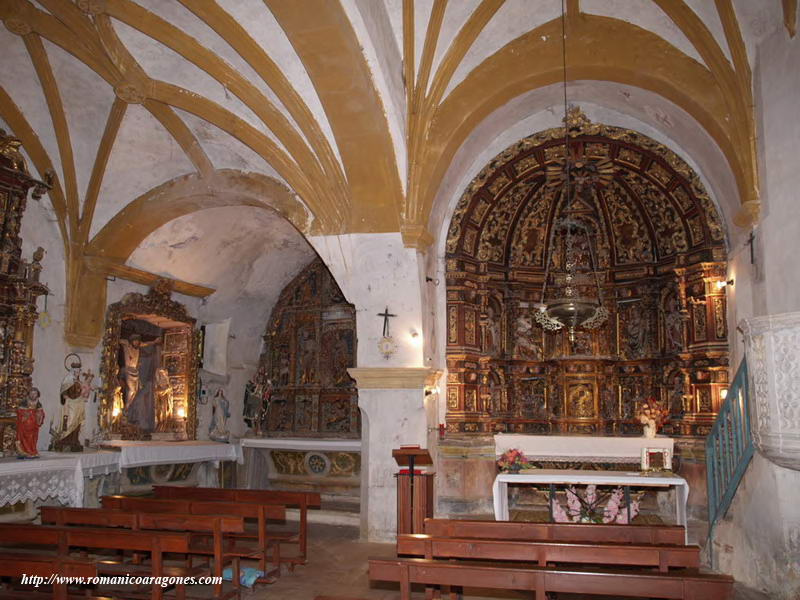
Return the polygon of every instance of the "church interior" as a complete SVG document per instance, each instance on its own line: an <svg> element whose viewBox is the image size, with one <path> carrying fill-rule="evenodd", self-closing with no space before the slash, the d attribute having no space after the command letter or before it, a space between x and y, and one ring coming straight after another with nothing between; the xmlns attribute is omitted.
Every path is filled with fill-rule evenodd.
<svg viewBox="0 0 800 600"><path fill-rule="evenodd" d="M0 531L0 598L381 600L423 598L640 598L788 600L800 597L800 223L795 201L800 184L800 41L795 0L0 0Z"/></svg>

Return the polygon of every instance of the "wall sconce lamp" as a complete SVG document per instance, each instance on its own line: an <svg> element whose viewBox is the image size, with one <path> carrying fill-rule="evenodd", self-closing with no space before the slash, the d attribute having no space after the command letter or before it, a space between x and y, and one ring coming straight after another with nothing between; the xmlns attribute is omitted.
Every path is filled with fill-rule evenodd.
<svg viewBox="0 0 800 600"><path fill-rule="evenodd" d="M728 286L733 286L734 284L734 279L732 279L725 281L726 280L721 280L716 282L717 289L723 289Z"/></svg>
<svg viewBox="0 0 800 600"><path fill-rule="evenodd" d="M728 393L728 389L726 388L724 388L720 390L720 399L724 401L727 397Z"/></svg>

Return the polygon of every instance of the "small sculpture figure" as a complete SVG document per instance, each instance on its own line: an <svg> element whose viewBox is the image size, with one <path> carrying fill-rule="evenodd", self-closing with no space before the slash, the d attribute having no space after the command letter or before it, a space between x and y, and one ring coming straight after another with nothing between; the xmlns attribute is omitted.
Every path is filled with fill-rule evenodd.
<svg viewBox="0 0 800 600"><path fill-rule="evenodd" d="M80 430L85 418L85 399L84 394L85 388L81 381L81 369L82 365L79 356L70 353L67 358L71 356L75 358L69 367L65 366L69 371L62 381L60 388L61 413L57 427L53 427L52 418L50 426L51 439L50 450L61 452L82 452L83 448L79 440Z"/></svg>
<svg viewBox="0 0 800 600"><path fill-rule="evenodd" d="M212 403L212 417L209 426L209 438L213 441L228 443L230 434L227 428L227 420L230 416L229 408L229 404L221 387L215 393Z"/></svg>
<svg viewBox="0 0 800 600"><path fill-rule="evenodd" d="M253 379L249 379L245 387L245 391L243 407L243 417L244 421L248 427L255 430L257 427L257 422L261 399L257 393L258 386Z"/></svg>
<svg viewBox="0 0 800 600"><path fill-rule="evenodd" d="M39 430L44 421L45 417L40 401L40 393L38 389L34 387L31 391L30 395L27 401L26 406L17 408L16 443L17 456L21 459L32 459L39 458L37 446L38 442Z"/></svg>

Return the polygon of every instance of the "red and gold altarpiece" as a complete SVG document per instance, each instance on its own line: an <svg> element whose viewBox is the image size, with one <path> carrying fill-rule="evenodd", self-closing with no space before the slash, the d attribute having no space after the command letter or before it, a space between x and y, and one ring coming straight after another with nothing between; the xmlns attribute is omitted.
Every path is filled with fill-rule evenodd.
<svg viewBox="0 0 800 600"><path fill-rule="evenodd" d="M522 432L531 433L641 434L641 425L634 418L638 402L652 396L669 404L672 417L664 431L673 435L706 435L728 384L726 293L718 284L726 279L725 232L716 209L695 172L670 149L637 132L591 123L582 113L572 112L569 145L574 160L596 165L611 176L573 208L574 216L593 230L603 298L612 318L598 330L577 332L573 343L564 331L544 332L531 318L535 303L539 303L558 197L564 187L548 184L548 171L558 170L564 159L564 128L556 128L525 138L493 159L468 186L453 215L446 246L447 296L447 430L452 433ZM564 260L556 248L552 261Z"/></svg>
<svg viewBox="0 0 800 600"><path fill-rule="evenodd" d="M360 416L355 382L348 376L347 369L356 365L356 340L355 307L348 303L329 271L320 259L315 259L283 290L269 320L264 337L265 348L260 360L259 383L272 386L265 429L269 436L360 438Z"/></svg>
<svg viewBox="0 0 800 600"><path fill-rule="evenodd" d="M31 376L34 364L33 353L34 325L38 317L36 305L37 298L49 292L40 281L41 261L45 254L41 247L36 250L30 263L22 258L21 226L29 192L33 190L33 198L38 200L50 185L31 178L20 150L20 142L0 129L0 455L15 455L16 423L16 409L31 396ZM53 173L48 173L45 178L50 181Z"/></svg>

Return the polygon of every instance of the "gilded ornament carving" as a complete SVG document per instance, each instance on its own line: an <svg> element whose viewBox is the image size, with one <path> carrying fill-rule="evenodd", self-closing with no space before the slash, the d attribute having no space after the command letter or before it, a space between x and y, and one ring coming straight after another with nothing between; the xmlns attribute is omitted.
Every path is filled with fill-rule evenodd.
<svg viewBox="0 0 800 600"><path fill-rule="evenodd" d="M469 310L465 312L465 324L464 328L465 332L465 344L472 346L476 346L476 317L475 312Z"/></svg>
<svg viewBox="0 0 800 600"><path fill-rule="evenodd" d="M706 305L704 301L692 305L693 324L694 332L694 341L703 341L707 340L707 330Z"/></svg>

